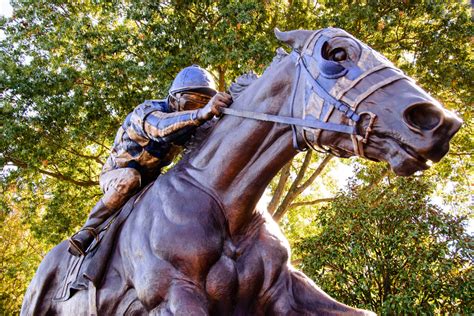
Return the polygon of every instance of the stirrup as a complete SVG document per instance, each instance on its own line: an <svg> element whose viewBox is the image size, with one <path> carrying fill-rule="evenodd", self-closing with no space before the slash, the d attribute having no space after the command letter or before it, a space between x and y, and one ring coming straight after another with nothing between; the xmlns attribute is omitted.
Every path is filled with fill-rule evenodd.
<svg viewBox="0 0 474 316"><path fill-rule="evenodd" d="M98 243L99 241L99 235L96 230L97 229L95 229L91 227L85 227L83 228L78 232L75 234L79 233L79 232L84 230L89 232L94 238ZM75 235L74 233L73 237Z"/></svg>
<svg viewBox="0 0 474 316"><path fill-rule="evenodd" d="M69 250L72 250L73 252L69 251L72 255L79 256L85 256L87 252L87 248L89 248L91 244L91 242L88 243L88 245L83 245L84 247L78 242L74 239L74 237L83 231L87 231L96 241L98 244L99 240L99 236L95 229L91 227L84 227L77 232L75 233L68 239L69 243Z"/></svg>
<svg viewBox="0 0 474 316"><path fill-rule="evenodd" d="M78 252L79 256L85 256L85 251L71 238L68 239L69 244L69 248L68 251L71 255L76 256ZM70 251L73 250L73 252Z"/></svg>

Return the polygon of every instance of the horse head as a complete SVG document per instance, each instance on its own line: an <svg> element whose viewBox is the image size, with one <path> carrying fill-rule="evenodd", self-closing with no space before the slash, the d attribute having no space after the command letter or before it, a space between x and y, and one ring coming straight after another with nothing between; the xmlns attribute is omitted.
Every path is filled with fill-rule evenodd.
<svg viewBox="0 0 474 316"><path fill-rule="evenodd" d="M454 114L446 109L383 56L345 31L335 28L328 28L316 31L299 30L286 32L275 30L276 38L292 47L292 55L299 72L293 102L304 105L303 115L305 120L322 121L336 128L331 129L302 127L298 129L307 145L313 148L326 151L342 157L361 156L374 161L387 161L397 175L410 175L417 171L429 168L428 161L438 162L449 150L449 142L461 125L461 120Z"/></svg>

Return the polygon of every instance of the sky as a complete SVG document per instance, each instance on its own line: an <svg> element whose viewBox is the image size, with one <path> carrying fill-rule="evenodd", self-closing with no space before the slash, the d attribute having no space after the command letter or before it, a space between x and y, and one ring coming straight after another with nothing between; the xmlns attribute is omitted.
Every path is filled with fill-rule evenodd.
<svg viewBox="0 0 474 316"><path fill-rule="evenodd" d="M10 17L12 14L12 8L10 4L9 0L0 0L0 16L5 16Z"/></svg>
<svg viewBox="0 0 474 316"><path fill-rule="evenodd" d="M9 0L0 0L0 16L2 16L11 17L12 13L12 8L10 4ZM5 38L5 34L2 29L1 31L0 29L0 40L6 39Z"/></svg>

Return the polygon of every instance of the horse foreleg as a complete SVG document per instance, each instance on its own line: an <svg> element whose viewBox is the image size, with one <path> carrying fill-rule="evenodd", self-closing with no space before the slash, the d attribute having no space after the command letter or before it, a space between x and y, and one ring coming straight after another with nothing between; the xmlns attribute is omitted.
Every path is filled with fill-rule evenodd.
<svg viewBox="0 0 474 316"><path fill-rule="evenodd" d="M335 300L314 284L314 282L302 273L293 268L288 262L289 254L289 245L274 221L267 217L258 234L255 237L254 246L247 255L242 257L245 262L240 265L247 268L253 261L248 259L260 256L263 270L260 274L263 279L260 295L261 309L265 311L265 314L278 315L375 315L371 312L354 308L343 304ZM253 270L258 271L259 264L253 264ZM253 278L258 280L259 274L254 274ZM245 269L240 271L243 277L245 271Z"/></svg>
<svg viewBox="0 0 474 316"><path fill-rule="evenodd" d="M172 281L172 283L169 289L168 294L164 301L156 308L151 311L149 315L160 315L165 316L171 315L194 316L209 315L209 304L206 295L202 289L190 282L182 279L177 279Z"/></svg>
<svg viewBox="0 0 474 316"><path fill-rule="evenodd" d="M314 284L315 283L302 273L289 266L282 271L271 296L273 297L270 308L275 315L342 315L360 315L370 316L377 315L372 312L350 307L335 300Z"/></svg>

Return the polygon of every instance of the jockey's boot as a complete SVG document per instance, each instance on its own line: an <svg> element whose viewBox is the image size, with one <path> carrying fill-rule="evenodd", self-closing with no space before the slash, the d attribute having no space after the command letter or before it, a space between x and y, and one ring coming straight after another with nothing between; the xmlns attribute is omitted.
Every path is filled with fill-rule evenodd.
<svg viewBox="0 0 474 316"><path fill-rule="evenodd" d="M107 208L101 199L94 207L91 212L85 224L80 230L70 237L69 241L69 245L68 252L75 256L85 255L87 249L90 245L94 239L94 238L98 240L98 235L100 231L99 226L105 222L113 213L113 210Z"/></svg>

